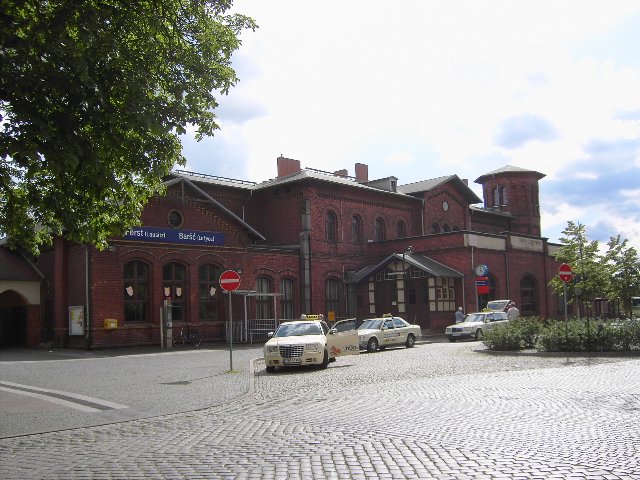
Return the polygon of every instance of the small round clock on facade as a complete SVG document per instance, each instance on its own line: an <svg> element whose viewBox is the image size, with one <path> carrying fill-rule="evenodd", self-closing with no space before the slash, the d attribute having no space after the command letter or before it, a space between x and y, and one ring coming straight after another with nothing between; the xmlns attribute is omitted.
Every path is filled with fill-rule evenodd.
<svg viewBox="0 0 640 480"><path fill-rule="evenodd" d="M481 264L477 266L476 265L475 272L477 276L485 276L488 272L488 268L486 265L482 264Z"/></svg>
<svg viewBox="0 0 640 480"><path fill-rule="evenodd" d="M442 204L442 208L444 212L448 211L449 207L449 205L447 201L443 201Z"/></svg>

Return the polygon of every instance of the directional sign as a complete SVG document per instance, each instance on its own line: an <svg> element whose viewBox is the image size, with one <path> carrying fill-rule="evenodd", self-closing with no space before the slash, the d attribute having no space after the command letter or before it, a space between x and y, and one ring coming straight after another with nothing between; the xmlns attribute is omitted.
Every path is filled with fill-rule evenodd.
<svg viewBox="0 0 640 480"><path fill-rule="evenodd" d="M234 291L239 288L240 284L240 277L238 273L232 270L225 270L220 276L219 282L222 289L226 291Z"/></svg>
<svg viewBox="0 0 640 480"><path fill-rule="evenodd" d="M573 278L573 273L571 267L567 264L562 264L560 265L558 275L562 281L569 283Z"/></svg>
<svg viewBox="0 0 640 480"><path fill-rule="evenodd" d="M487 294L490 292L489 285L489 277L485 276L477 276L476 279L477 294L482 295Z"/></svg>

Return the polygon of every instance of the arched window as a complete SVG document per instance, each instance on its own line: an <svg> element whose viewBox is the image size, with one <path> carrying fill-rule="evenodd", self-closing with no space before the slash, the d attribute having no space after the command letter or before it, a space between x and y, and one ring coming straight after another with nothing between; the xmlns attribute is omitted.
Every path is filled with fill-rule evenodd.
<svg viewBox="0 0 640 480"><path fill-rule="evenodd" d="M537 299L537 283L533 277L529 276L524 276L520 282L520 293L521 303L520 308L521 315L529 316L537 314L538 310Z"/></svg>
<svg viewBox="0 0 640 480"><path fill-rule="evenodd" d="M444 224L442 228L443 232L450 232L451 230L449 226L450 225Z"/></svg>
<svg viewBox="0 0 640 480"><path fill-rule="evenodd" d="M355 244L360 244L363 242L362 225L362 218L358 215L354 215L352 218L352 242Z"/></svg>
<svg viewBox="0 0 640 480"><path fill-rule="evenodd" d="M399 220L397 223L397 238L403 238L407 236L407 231L405 222L403 220Z"/></svg>
<svg viewBox="0 0 640 480"><path fill-rule="evenodd" d="M273 282L271 278L264 276L256 278L256 291L258 294L256 297L256 319L274 319L275 317L273 310L273 296L269 295L260 295L263 294L273 294Z"/></svg>
<svg viewBox="0 0 640 480"><path fill-rule="evenodd" d="M375 241L382 241L386 239L386 234L384 222L381 218L376 218L374 226Z"/></svg>
<svg viewBox="0 0 640 480"><path fill-rule="evenodd" d="M438 223L434 222L431 229L433 234L437 234L440 233L440 227Z"/></svg>
<svg viewBox="0 0 640 480"><path fill-rule="evenodd" d="M493 190L493 205L494 207L498 207L500 205L499 200L500 200L499 197L500 192L499 191L499 187L496 186Z"/></svg>
<svg viewBox="0 0 640 480"><path fill-rule="evenodd" d="M124 320L127 322L148 322L149 302L148 265L140 261L133 261L125 264L123 273L124 287Z"/></svg>
<svg viewBox="0 0 640 480"><path fill-rule="evenodd" d="M341 300L341 281L334 278L328 278L325 283L325 306L327 314L333 311L336 319L340 316L341 311L340 308L342 303Z"/></svg>
<svg viewBox="0 0 640 480"><path fill-rule="evenodd" d="M338 237L337 232L337 219L336 214L332 211L328 211L326 215L326 240L332 242L336 242Z"/></svg>
<svg viewBox="0 0 640 480"><path fill-rule="evenodd" d="M500 187L500 194L501 198L500 201L502 206L506 206L508 202L507 201L507 188L503 186L504 187Z"/></svg>
<svg viewBox="0 0 640 480"><path fill-rule="evenodd" d="M219 284L219 279L222 269L216 265L206 264L199 267L199 319L202 321L215 321L219 320L218 315L218 298L220 297L221 291Z"/></svg>
<svg viewBox="0 0 640 480"><path fill-rule="evenodd" d="M293 279L289 278L284 278L281 280L280 291L281 297L280 295L281 318L288 319L292 319L296 318L294 310L295 305L294 290L294 283Z"/></svg>
<svg viewBox="0 0 640 480"><path fill-rule="evenodd" d="M186 267L179 263L174 262L166 264L163 268L163 291L164 297L170 299L171 305L171 320L174 322L183 322L186 318L186 314L187 300L188 296L186 290Z"/></svg>

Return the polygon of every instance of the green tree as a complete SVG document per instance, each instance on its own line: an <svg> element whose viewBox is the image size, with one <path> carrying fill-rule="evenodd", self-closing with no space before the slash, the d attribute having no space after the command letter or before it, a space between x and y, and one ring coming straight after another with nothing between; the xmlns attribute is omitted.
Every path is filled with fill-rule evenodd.
<svg viewBox="0 0 640 480"><path fill-rule="evenodd" d="M634 247L629 247L627 239L621 241L620 235L614 237L610 237L608 244L608 248L603 257L603 263L606 270L608 279L606 293L610 301L616 301L622 304L624 310L629 316L631 313L631 297L640 295L640 260L637 252Z"/></svg>
<svg viewBox="0 0 640 480"><path fill-rule="evenodd" d="M588 301L599 296L604 296L605 288L607 281L607 273L599 253L599 241L588 241L585 225L569 221L562 233L564 235L560 239L561 246L555 256L556 261L570 265L574 274L574 282L568 286L567 294L569 303L575 302ZM550 285L560 295L564 290L563 281L556 276L551 280Z"/></svg>
<svg viewBox="0 0 640 480"><path fill-rule="evenodd" d="M138 223L141 210L150 197L163 190L162 179L176 165L185 163L179 138L189 124L195 127L198 140L219 128L213 111L218 104L215 97L224 94L239 81L231 65L232 53L240 47L239 35L243 30L256 28L254 20L241 14L228 14L233 0L160 0L124 2L120 0L3 0L0 12L0 234L8 235L10 246L20 246L35 253L55 235L104 248L108 237L119 234Z"/></svg>

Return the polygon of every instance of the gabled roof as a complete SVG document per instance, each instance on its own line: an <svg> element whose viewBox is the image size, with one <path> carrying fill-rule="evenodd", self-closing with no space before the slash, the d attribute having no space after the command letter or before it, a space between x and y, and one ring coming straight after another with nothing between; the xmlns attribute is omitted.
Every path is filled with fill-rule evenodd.
<svg viewBox="0 0 640 480"><path fill-rule="evenodd" d="M467 184L456 175L449 175L398 186L398 191L411 195L413 195L417 193L428 192L437 188L447 183L451 182L458 188L465 198L470 204L483 202L467 185Z"/></svg>
<svg viewBox="0 0 640 480"><path fill-rule="evenodd" d="M266 238L246 222L222 204L216 200L194 183L189 175L175 172L171 174L178 178L166 181L165 184L169 186L182 181L192 188L203 197L216 207L235 220L251 234L261 240L266 240Z"/></svg>
<svg viewBox="0 0 640 480"><path fill-rule="evenodd" d="M0 241L0 280L19 281L41 281L45 277L37 268L28 258L19 251L10 249L6 247Z"/></svg>
<svg viewBox="0 0 640 480"><path fill-rule="evenodd" d="M537 177L538 180L545 177L546 175L539 172L515 166L511 165L507 165L503 167L492 171L479 177L475 180L475 184L476 183L482 184L486 178L497 175L512 174L521 174L523 173L532 174Z"/></svg>
<svg viewBox="0 0 640 480"><path fill-rule="evenodd" d="M408 265L419 269L431 275L438 277L445 277L464 278L463 274L443 264L423 255L417 254L401 254L393 253L377 264L369 265L356 273L349 283L358 283L375 274L386 267L390 263L394 261L403 261Z"/></svg>

